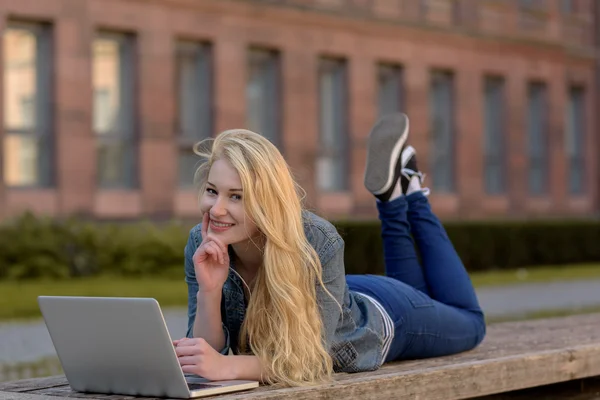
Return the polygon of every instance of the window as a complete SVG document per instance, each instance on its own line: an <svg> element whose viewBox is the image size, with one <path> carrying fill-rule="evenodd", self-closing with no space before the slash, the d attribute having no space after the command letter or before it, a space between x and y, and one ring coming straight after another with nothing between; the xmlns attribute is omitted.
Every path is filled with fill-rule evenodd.
<svg viewBox="0 0 600 400"><path fill-rule="evenodd" d="M320 115L320 152L317 163L318 185L319 189L326 191L342 191L348 188L347 173L347 98L346 61L337 59L324 58L320 60L319 71Z"/></svg>
<svg viewBox="0 0 600 400"><path fill-rule="evenodd" d="M419 8L418 10L420 19L425 20L427 19L429 10L429 0L419 0L418 6Z"/></svg>
<svg viewBox="0 0 600 400"><path fill-rule="evenodd" d="M97 140L98 155L97 162L99 186L103 188L130 188L135 186L136 182L135 117L134 94L135 82L133 44L133 37L129 35L116 33L99 33L93 43L93 127Z"/></svg>
<svg viewBox="0 0 600 400"><path fill-rule="evenodd" d="M179 140L179 155L178 159L179 179L179 186L183 188L192 188L194 184L194 176L199 158L193 153L193 148L196 143L212 136L213 125L212 64L212 53L210 45L202 42L184 41L179 41L176 46L176 77L177 99L177 124L176 129Z"/></svg>
<svg viewBox="0 0 600 400"><path fill-rule="evenodd" d="M455 190L454 173L454 114L453 73L445 71L435 71L432 73L430 97L430 122L432 138L431 142L432 178L432 187L441 192L452 192Z"/></svg>
<svg viewBox="0 0 600 400"><path fill-rule="evenodd" d="M504 99L504 91L505 84L503 78L495 77L486 77L484 83L484 180L485 190L487 194L495 195L504 193L506 189L505 184L505 127L506 109Z"/></svg>
<svg viewBox="0 0 600 400"><path fill-rule="evenodd" d="M545 1L547 0L519 0L519 4L522 8L531 9L541 9L545 7Z"/></svg>
<svg viewBox="0 0 600 400"><path fill-rule="evenodd" d="M280 109L279 92L280 88L279 65L279 53L275 51L260 49L250 49L248 56L248 80L246 88L247 114L247 125L249 129L261 134L277 146L281 146L280 127Z"/></svg>
<svg viewBox="0 0 600 400"><path fill-rule="evenodd" d="M52 183L52 108L51 79L52 67L51 30L49 26L44 24L22 23L13 22L8 24L3 36L4 91L3 98L4 128L4 154L3 161L4 181L8 187L49 187Z"/></svg>
<svg viewBox="0 0 600 400"><path fill-rule="evenodd" d="M403 101L404 94L402 76L402 71L401 66L385 64L380 64L377 71L378 89L378 110L380 116L391 113L402 111L404 106Z"/></svg>
<svg viewBox="0 0 600 400"><path fill-rule="evenodd" d="M478 27L480 19L480 8L483 6L481 1L461 0L452 0L451 4L452 20L456 26L473 27L473 28Z"/></svg>
<svg viewBox="0 0 600 400"><path fill-rule="evenodd" d="M93 72L94 106L93 127L98 143L98 182L101 188L133 188L136 184L135 114L134 97L135 82L133 44L133 37L125 34L104 32L97 35L93 43Z"/></svg>
<svg viewBox="0 0 600 400"><path fill-rule="evenodd" d="M532 195L542 195L547 193L548 187L548 154L547 131L547 118L548 114L547 105L547 89L545 84L540 82L529 83L528 94L528 112L527 127L529 162L529 190Z"/></svg>
<svg viewBox="0 0 600 400"><path fill-rule="evenodd" d="M572 0L561 0L560 4L561 10L562 13L569 14L576 12L576 1Z"/></svg>
<svg viewBox="0 0 600 400"><path fill-rule="evenodd" d="M568 94L568 104L566 110L565 145L568 159L568 172L569 192L572 194L581 194L585 192L585 92L584 88L575 86L570 88Z"/></svg>

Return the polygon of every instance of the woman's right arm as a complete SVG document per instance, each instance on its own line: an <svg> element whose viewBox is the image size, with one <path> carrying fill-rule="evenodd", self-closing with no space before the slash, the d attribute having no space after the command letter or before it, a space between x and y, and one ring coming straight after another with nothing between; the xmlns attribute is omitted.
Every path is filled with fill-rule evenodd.
<svg viewBox="0 0 600 400"><path fill-rule="evenodd" d="M201 291L197 291L197 308L193 330L193 336L204 338L215 350L220 351L225 347L225 338L220 309L222 294L221 289L213 291L216 293L204 293Z"/></svg>
<svg viewBox="0 0 600 400"><path fill-rule="evenodd" d="M200 289L196 276L193 258L201 239L198 228L193 228L189 236L185 249L185 278L188 288L188 326L186 337L190 338L197 337L202 337L215 349L223 354L227 354L229 350L229 340L227 328L223 325L221 315L221 309L222 289L214 290L207 292Z"/></svg>

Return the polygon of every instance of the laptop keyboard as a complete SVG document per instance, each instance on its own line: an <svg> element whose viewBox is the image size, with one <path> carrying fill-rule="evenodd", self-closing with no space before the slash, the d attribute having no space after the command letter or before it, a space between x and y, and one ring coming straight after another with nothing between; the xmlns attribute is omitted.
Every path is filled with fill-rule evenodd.
<svg viewBox="0 0 600 400"><path fill-rule="evenodd" d="M211 388L219 387L220 385L213 384L195 383L188 383L188 388L191 390L195 390Z"/></svg>

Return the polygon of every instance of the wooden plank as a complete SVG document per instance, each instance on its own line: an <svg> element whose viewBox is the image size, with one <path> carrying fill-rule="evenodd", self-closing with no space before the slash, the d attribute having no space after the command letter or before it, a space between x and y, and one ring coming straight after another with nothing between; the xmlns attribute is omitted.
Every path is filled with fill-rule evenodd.
<svg viewBox="0 0 600 400"><path fill-rule="evenodd" d="M588 379L577 380L540 387L505 393L481 397L474 398L471 400L528 400L533 399L556 400L600 400L600 378L586 378Z"/></svg>
<svg viewBox="0 0 600 400"><path fill-rule="evenodd" d="M43 395L34 395L22 393L12 392L0 392L0 400L60 400L63 398L58 397Z"/></svg>
<svg viewBox="0 0 600 400"><path fill-rule="evenodd" d="M44 389L68 385L66 378L62 375L56 376L41 378L37 378L25 379L16 381L0 383L0 392L6 391L7 392L20 392L33 391L39 389Z"/></svg>
<svg viewBox="0 0 600 400"><path fill-rule="evenodd" d="M447 357L390 363L373 372L353 374L337 374L334 383L304 388L283 388L263 386L252 391L215 397L221 399L272 399L276 398L303 399L358 398L362 400L379 399L408 399L421 398L446 400L470 398L594 376L600 376L600 314L577 316L543 320L504 323L491 326L482 345L476 350ZM52 396L120 400L128 399L132 397L87 394L72 392L64 378L54 378L20 381L9 384L0 385L0 391L16 391Z"/></svg>
<svg viewBox="0 0 600 400"><path fill-rule="evenodd" d="M281 389L262 392L255 391L245 394L225 396L221 399L274 399L278 398L301 399L337 399L341 398L366 400L377 399L413 399L418 398L436 400L462 399L515 390L590 376L600 375L600 345L595 346L583 346L566 350L519 356L511 356L490 361L476 361L459 365L374 376L366 376L355 380L339 381L333 384L310 388Z"/></svg>
<svg viewBox="0 0 600 400"><path fill-rule="evenodd" d="M27 394L41 395L46 396L53 396L50 398L55 399L56 397L67 398L83 398L99 400L127 400L134 399L155 400L165 400L163 399L155 399L147 397L140 397L120 395L98 394L77 392L72 390L69 386L62 386L60 387L51 388L43 390L38 390L31 392L27 392Z"/></svg>

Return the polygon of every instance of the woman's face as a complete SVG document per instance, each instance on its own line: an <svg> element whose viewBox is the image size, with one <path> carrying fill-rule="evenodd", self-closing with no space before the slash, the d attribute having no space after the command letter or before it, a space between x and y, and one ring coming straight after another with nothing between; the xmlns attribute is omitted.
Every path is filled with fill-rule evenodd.
<svg viewBox="0 0 600 400"><path fill-rule="evenodd" d="M213 163L209 172L205 190L200 199L200 208L203 213L208 213L209 217L208 233L215 235L226 245L242 242L257 235L259 228L246 216L241 181L237 172L227 161L220 159Z"/></svg>

